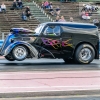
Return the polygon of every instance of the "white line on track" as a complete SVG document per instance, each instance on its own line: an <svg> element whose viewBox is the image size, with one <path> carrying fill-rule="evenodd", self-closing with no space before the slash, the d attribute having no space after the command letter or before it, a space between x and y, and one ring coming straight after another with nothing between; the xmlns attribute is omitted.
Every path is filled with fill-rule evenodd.
<svg viewBox="0 0 100 100"><path fill-rule="evenodd" d="M17 87L0 87L0 89L5 89L10 88L8 89L15 88L17 89L18 88L24 89L22 88L26 89L31 88L37 89L35 88L78 88L76 87L80 88L84 88L85 86L85 90L87 88L96 88L100 89L100 85L87 85L83 86L41 86L35 87L37 86L33 87L29 86L31 87L21 87L23 86L19 87L15 86Z"/></svg>
<svg viewBox="0 0 100 100"><path fill-rule="evenodd" d="M44 71L40 72L0 72L0 75L12 75L16 74L17 75L30 74L61 74L62 73L63 74L74 73L72 74L76 73L74 74L79 73L88 73L86 74L93 73L100 73L100 71L59 71L55 72L57 71L53 72L55 71L51 72L50 71L48 72L44 72L46 71L42 72Z"/></svg>

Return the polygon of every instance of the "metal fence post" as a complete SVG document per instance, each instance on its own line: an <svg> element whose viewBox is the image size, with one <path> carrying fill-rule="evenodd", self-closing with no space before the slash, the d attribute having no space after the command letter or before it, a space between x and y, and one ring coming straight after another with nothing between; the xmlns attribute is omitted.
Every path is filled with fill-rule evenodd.
<svg viewBox="0 0 100 100"><path fill-rule="evenodd" d="M4 33L2 33L2 40L4 40Z"/></svg>

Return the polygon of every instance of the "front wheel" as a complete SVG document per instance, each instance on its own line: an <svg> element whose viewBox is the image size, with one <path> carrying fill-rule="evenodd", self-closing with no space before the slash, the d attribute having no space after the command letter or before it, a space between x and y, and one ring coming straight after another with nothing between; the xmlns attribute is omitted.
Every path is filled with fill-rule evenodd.
<svg viewBox="0 0 100 100"><path fill-rule="evenodd" d="M93 60L95 56L95 50L94 49L91 45L87 44L83 44L79 46L76 50L75 54L75 58L76 62L83 64L87 64L93 61Z"/></svg>
<svg viewBox="0 0 100 100"><path fill-rule="evenodd" d="M27 53L27 48L25 46L19 45L15 47L12 52L13 56L16 60L21 61L25 59L26 59L28 52Z"/></svg>

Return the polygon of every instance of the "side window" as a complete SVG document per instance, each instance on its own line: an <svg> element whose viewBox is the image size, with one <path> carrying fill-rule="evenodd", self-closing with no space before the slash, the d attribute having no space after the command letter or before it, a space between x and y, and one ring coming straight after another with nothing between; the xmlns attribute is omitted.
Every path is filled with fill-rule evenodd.
<svg viewBox="0 0 100 100"><path fill-rule="evenodd" d="M44 34L47 35L53 34L53 31L52 27L48 26L45 28Z"/></svg>
<svg viewBox="0 0 100 100"><path fill-rule="evenodd" d="M47 26L44 31L44 35L47 35L58 36L60 35L60 26Z"/></svg>
<svg viewBox="0 0 100 100"><path fill-rule="evenodd" d="M53 33L55 33L58 37L60 34L60 26L55 26L54 30L53 28Z"/></svg>

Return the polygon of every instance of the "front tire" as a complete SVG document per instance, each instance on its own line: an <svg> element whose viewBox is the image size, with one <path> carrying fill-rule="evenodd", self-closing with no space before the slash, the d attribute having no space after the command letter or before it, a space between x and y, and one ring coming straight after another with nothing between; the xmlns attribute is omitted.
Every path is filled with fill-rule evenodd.
<svg viewBox="0 0 100 100"><path fill-rule="evenodd" d="M26 59L28 52L27 53L27 48L25 46L19 45L15 47L12 52L13 56L16 60L21 61L25 59Z"/></svg>
<svg viewBox="0 0 100 100"><path fill-rule="evenodd" d="M76 50L75 55L75 59L77 63L84 64L88 64L93 61L93 60L95 56L95 51L93 47L91 45L87 44L83 44L79 46Z"/></svg>
<svg viewBox="0 0 100 100"><path fill-rule="evenodd" d="M15 60L12 55L8 54L8 55L4 57L9 61L14 61Z"/></svg>

